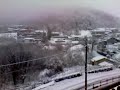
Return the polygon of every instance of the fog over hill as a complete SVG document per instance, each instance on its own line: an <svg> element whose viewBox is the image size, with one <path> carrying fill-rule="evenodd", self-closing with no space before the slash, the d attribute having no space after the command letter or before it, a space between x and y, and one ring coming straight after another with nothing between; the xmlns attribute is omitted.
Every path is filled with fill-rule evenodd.
<svg viewBox="0 0 120 90"><path fill-rule="evenodd" d="M115 17L102 11L97 10L93 9L83 8L72 9L68 8L70 9L51 9L46 11L40 12L35 13L34 15L28 18L23 20L19 20L14 22L14 20L8 22L11 23L21 22L21 24L35 24L39 25L44 24L58 24L58 26L62 26L65 29L69 29L77 27L81 29L86 29L86 27L93 27L91 28L100 27L119 27L120 25L120 19L117 17Z"/></svg>
<svg viewBox="0 0 120 90"><path fill-rule="evenodd" d="M38 17L35 17L27 21L29 22L26 23L33 24L39 24L37 25L44 24L58 24L58 26L62 26L65 29L69 29L77 27L81 29L86 29L86 27L90 27L94 28L99 27L119 27L120 25L120 20L119 18L106 13L105 12L93 9L84 8L81 8L77 9L65 9L51 10L51 13L50 11L46 13L39 13L41 14L36 16Z"/></svg>

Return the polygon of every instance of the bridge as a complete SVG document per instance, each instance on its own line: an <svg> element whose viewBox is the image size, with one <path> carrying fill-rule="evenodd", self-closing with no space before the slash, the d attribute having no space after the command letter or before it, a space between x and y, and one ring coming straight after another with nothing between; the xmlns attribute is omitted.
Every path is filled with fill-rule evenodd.
<svg viewBox="0 0 120 90"><path fill-rule="evenodd" d="M114 69L116 70L112 70L107 72L101 72L92 74L88 74L88 83L87 87L88 85L88 90L108 90L118 85L120 85L120 69ZM84 77L84 73L82 76L74 78L68 79L58 82L54 83L54 85L51 85L42 89L39 90L84 90L85 88Z"/></svg>
<svg viewBox="0 0 120 90"><path fill-rule="evenodd" d="M120 76L113 76L115 77L111 77L105 78L107 77L97 80L97 79L94 81L89 81L88 84L88 90L109 90L119 85L120 85ZM66 89L67 90L69 89L69 90L84 90L85 87L83 86L79 87L78 85L78 87L76 86L75 88L71 87L72 88L68 89L70 88Z"/></svg>

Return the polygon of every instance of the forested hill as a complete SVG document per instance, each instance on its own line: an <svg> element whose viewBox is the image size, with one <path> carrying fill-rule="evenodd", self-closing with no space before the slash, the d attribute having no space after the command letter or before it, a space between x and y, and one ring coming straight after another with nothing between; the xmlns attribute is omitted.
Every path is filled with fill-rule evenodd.
<svg viewBox="0 0 120 90"><path fill-rule="evenodd" d="M19 24L35 25L39 25L40 27L40 25L44 26L50 24L54 25L56 27L53 29L60 30L69 30L77 28L82 29L86 29L86 26L88 29L88 27L92 28L101 27L119 27L120 25L120 19L117 17L111 15L102 11L96 10L97 9L83 8L84 7L75 9L71 8L72 9L68 8L63 8L59 9L55 8L51 9L51 7L49 10L41 12L38 11L37 13L33 13L33 15L32 15L26 19L18 21L16 20L17 21L12 20L7 22L7 21L3 22L9 23L16 24L20 23ZM0 23L2 23L1 20Z"/></svg>
<svg viewBox="0 0 120 90"><path fill-rule="evenodd" d="M111 15L102 11L97 10L93 9L84 8L81 8L77 9L60 9L52 10L48 12L44 13L44 15L40 15L43 13L39 13L41 14L36 16L38 17L35 17L30 20L27 21L30 21L26 23L37 24L47 24L45 23L50 24L56 24L58 25L57 28L60 27L58 28L62 27L64 29L70 29L78 27L78 28L82 29L86 29L86 27L90 27L89 26L93 28L98 27L119 27L120 25L120 19L117 17Z"/></svg>

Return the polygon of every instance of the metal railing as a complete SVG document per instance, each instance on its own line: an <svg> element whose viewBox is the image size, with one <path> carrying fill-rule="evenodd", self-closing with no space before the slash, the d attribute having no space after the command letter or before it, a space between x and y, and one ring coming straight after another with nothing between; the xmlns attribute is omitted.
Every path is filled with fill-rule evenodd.
<svg viewBox="0 0 120 90"><path fill-rule="evenodd" d="M99 88L108 86L118 82L120 82L120 76L117 76L115 77L103 79L98 81L92 82L87 85L88 89L89 90L95 90L93 89L97 90ZM84 90L85 87L83 86L77 89L75 90Z"/></svg>

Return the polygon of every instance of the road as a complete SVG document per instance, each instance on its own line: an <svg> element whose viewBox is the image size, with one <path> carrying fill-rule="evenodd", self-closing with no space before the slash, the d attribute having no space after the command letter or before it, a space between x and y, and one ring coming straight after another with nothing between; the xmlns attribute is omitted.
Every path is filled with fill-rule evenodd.
<svg viewBox="0 0 120 90"><path fill-rule="evenodd" d="M84 87L84 73L83 76L71 79L63 80L65 81L58 82L51 86L49 86L45 88L41 89L42 90L72 90L77 88L81 88ZM89 74L88 77L88 85L97 81L104 80L110 78L115 77L120 75L120 69L116 69L111 71L105 72L101 72L93 74Z"/></svg>

